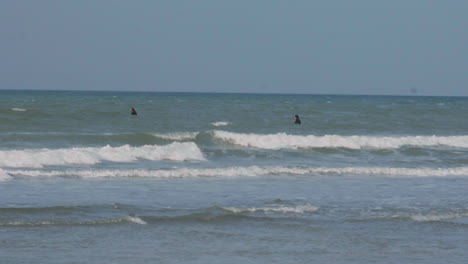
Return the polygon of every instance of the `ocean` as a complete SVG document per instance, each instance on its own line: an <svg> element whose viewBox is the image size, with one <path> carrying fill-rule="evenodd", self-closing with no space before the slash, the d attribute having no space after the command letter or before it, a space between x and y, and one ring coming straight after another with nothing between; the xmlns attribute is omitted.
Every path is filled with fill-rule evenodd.
<svg viewBox="0 0 468 264"><path fill-rule="evenodd" d="M1 90L0 98L0 263L254 263L466 263L468 255L468 97L309 95L60 91L21 91ZM303 124L293 124L296 113ZM133 106L139 115L129 115Z"/></svg>

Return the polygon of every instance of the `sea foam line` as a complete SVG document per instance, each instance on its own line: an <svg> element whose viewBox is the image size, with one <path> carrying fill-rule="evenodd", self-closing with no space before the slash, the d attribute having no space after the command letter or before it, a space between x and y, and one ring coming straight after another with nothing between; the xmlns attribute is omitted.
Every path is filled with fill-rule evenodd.
<svg viewBox="0 0 468 264"><path fill-rule="evenodd" d="M215 137L233 144L264 149L279 149L290 148L294 149L301 148L339 148L360 149L364 148L387 149L392 149L399 148L406 145L411 146L427 147L436 146L446 146L453 147L468 148L468 136L414 136L392 137L360 136L350 136L328 135L321 136L307 135L290 135L285 133L269 134L249 134L235 133L224 131L213 131Z"/></svg>
<svg viewBox="0 0 468 264"><path fill-rule="evenodd" d="M75 222L57 221L36 221L38 222L30 221L18 221L4 222L0 222L0 226L54 226L85 225L104 225L124 223L130 223L142 225L146 225L147 223L139 217L135 216L123 216L125 217L118 218L101 220L93 221Z"/></svg>
<svg viewBox="0 0 468 264"><path fill-rule="evenodd" d="M292 213L301 214L309 212L315 212L319 209L318 208L309 204L304 204L306 205L291 206L269 207L247 207L243 208L231 207L222 207L222 210L223 209L230 212L238 214L241 213L249 213L260 212L271 213L269 212L276 213Z"/></svg>
<svg viewBox="0 0 468 264"><path fill-rule="evenodd" d="M230 122L222 121L217 121L219 122L214 122L210 124L217 127L220 126L226 126L230 124Z"/></svg>
<svg viewBox="0 0 468 264"><path fill-rule="evenodd" d="M437 214L428 214L426 215L422 214L412 215L409 217L413 220L420 222L430 222L443 221L455 219L460 218L468 217L468 213L466 212L464 213L457 213Z"/></svg>
<svg viewBox="0 0 468 264"><path fill-rule="evenodd" d="M176 142L164 146L148 145L137 147L126 145L118 147L104 146L106 147L89 147L58 149L33 149L0 151L0 167L31 168L40 168L51 165L86 164L96 164L103 161L120 162L131 162L138 159L155 160L162 160L185 161L192 160L203 161L205 159L201 151L195 143L191 142L180 143Z"/></svg>
<svg viewBox="0 0 468 264"><path fill-rule="evenodd" d="M27 111L27 109L19 108L13 108L10 110L14 111L23 112Z"/></svg>
<svg viewBox="0 0 468 264"><path fill-rule="evenodd" d="M180 141L187 140L193 140L198 136L199 132L173 132L175 133L159 134L158 133L152 134L152 135L156 137L168 140Z"/></svg>
<svg viewBox="0 0 468 264"><path fill-rule="evenodd" d="M351 167L337 168L315 167L266 167L250 166L248 167L206 168L187 168L152 170L139 170L135 169L129 170L107 170L103 169L93 170L57 170L53 171L35 170L3 170L4 180L10 180L13 176L34 177L60 177L65 176L69 177L90 178L126 178L130 177L143 178L185 178L208 177L218 177L222 178L231 177L254 177L271 175L274 176L301 175L312 176L330 175L347 176L365 176L388 177L443 177L468 176L468 167L446 168L401 168L379 167Z"/></svg>

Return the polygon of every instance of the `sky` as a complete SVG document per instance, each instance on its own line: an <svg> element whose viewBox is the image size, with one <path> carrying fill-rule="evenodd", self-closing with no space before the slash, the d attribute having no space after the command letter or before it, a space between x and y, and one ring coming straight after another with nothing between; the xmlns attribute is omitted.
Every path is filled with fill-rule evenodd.
<svg viewBox="0 0 468 264"><path fill-rule="evenodd" d="M239 0L233 1L209 0L81 0L77 1L49 0L0 0L0 89L85 90L258 93L357 94L382 95L431 95L468 96L468 0L356 0L352 1L320 0Z"/></svg>

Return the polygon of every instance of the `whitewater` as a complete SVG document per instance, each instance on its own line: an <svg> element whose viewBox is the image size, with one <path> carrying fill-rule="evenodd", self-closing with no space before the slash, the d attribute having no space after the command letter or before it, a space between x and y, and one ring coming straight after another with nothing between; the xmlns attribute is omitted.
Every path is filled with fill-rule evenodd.
<svg viewBox="0 0 468 264"><path fill-rule="evenodd" d="M468 199L466 195L468 188L468 98L458 97L297 95L178 93L15 91L2 90L0 94L0 240L2 260L6 263L67 263L77 258L90 263L99 258L102 263L311 263L464 263L468 256ZM296 113L301 117L302 125L293 124ZM139 113L136 117L129 114L132 107Z"/></svg>

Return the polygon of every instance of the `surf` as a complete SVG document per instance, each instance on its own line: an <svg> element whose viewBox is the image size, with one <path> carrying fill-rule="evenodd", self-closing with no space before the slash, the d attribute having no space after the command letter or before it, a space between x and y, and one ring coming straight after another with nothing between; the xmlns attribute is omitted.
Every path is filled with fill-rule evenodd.
<svg viewBox="0 0 468 264"><path fill-rule="evenodd" d="M292 176L309 177L337 176L356 177L383 177L406 178L431 177L464 177L468 176L468 167L440 168L414 168L392 167L291 167L275 166L271 167L251 166L242 167L239 166L235 167L205 168L185 168L163 169L91 169L39 170L5 170L0 171L4 181L11 180L18 177L42 178L59 177L72 177L84 179L91 179L132 178L176 179L183 178L228 178L251 177L288 177Z"/></svg>
<svg viewBox="0 0 468 264"><path fill-rule="evenodd" d="M128 145L113 147L108 145L103 147L77 147L57 149L49 149L45 148L41 149L5 150L0 151L0 167L29 168L42 168L46 166L61 165L78 165L80 164L91 165L100 163L104 161L115 162L133 162L139 159L158 161L162 160L179 161L204 161L206 160L203 154L196 144L192 142L175 142L167 145L147 145L136 147Z"/></svg>
<svg viewBox="0 0 468 264"><path fill-rule="evenodd" d="M362 136L358 135L352 136L328 135L321 136L309 135L293 135L284 133L268 134L256 134L236 133L218 130L213 132L213 137L229 143L245 147L274 150L283 149L318 148L338 148L353 149L357 150L362 149L397 149L406 146L429 147L434 147L443 146L461 148L468 148L468 135L456 136L370 136Z"/></svg>

